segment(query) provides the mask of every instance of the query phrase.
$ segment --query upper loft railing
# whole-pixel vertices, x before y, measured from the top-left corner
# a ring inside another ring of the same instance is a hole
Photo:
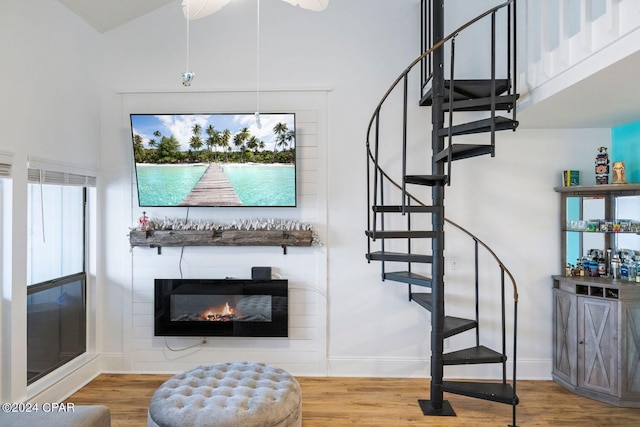
[[[607,51],[607,61],[616,61],[640,49],[640,44],[629,35],[640,32],[640,2],[636,0],[597,0],[583,1],[561,0],[525,0],[524,6],[520,8],[521,21],[520,46],[520,61],[523,65],[520,78],[521,86],[517,88],[522,96],[569,70],[582,64],[590,57]],[[610,64],[598,60],[598,65],[591,67],[591,74],[599,71],[598,66],[603,67]],[[589,70],[578,73],[584,77]]]

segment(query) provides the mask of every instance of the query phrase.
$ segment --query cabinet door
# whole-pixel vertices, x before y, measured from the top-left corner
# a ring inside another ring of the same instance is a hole
[[[576,304],[577,300],[576,295],[559,289],[554,289],[554,317],[553,321],[554,327],[553,340],[553,372],[557,378],[562,380],[574,386],[577,384],[577,321]]]
[[[618,395],[617,388],[618,377],[617,372],[618,365],[617,308],[618,302],[586,297],[578,297],[578,387],[614,396]]]
[[[623,337],[622,341],[623,363],[622,377],[621,380],[623,399],[640,401],[640,303],[623,303],[622,314],[622,331]]]

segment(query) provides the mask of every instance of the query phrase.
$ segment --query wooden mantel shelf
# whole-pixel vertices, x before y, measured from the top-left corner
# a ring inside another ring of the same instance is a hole
[[[167,247],[198,246],[279,246],[285,248],[289,246],[312,246],[312,230],[246,230],[227,229],[223,230],[130,230],[130,246]]]

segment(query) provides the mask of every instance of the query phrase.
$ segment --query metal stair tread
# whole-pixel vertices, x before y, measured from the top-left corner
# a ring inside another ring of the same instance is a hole
[[[487,363],[501,363],[506,360],[506,356],[500,353],[490,349],[481,345],[443,354],[443,361],[444,365],[482,364]]]
[[[377,251],[375,252],[371,252],[366,255],[367,259],[371,261],[373,260],[378,261],[389,261],[406,262],[427,263],[431,263],[433,258],[431,255],[416,254],[408,253],[404,253],[384,251]]]
[[[367,236],[373,239],[398,238],[432,238],[436,236],[436,232],[428,230],[368,230],[364,232]]]
[[[454,161],[482,155],[491,154],[493,150],[493,145],[463,144],[453,144],[442,151],[434,155],[434,161],[447,161],[449,151],[451,149],[452,161]]]
[[[473,329],[477,326],[477,322],[474,320],[461,318],[450,316],[445,316],[443,330],[444,338],[448,338],[463,332]]]
[[[490,132],[492,121],[495,123],[495,129],[496,131],[517,129],[518,121],[510,119],[500,116],[496,116],[494,119],[490,118],[454,125],[452,128],[445,128],[438,130],[437,135],[442,136],[449,136],[449,129],[451,129],[452,135],[464,135]]]
[[[396,272],[387,272],[383,273],[383,280],[389,280],[404,283],[427,287],[431,287],[432,279],[429,277],[425,276],[415,273],[407,271],[398,271]]]
[[[443,337],[447,338],[477,327],[477,322],[474,320],[459,318],[451,316],[444,316],[443,333]],[[411,299],[430,312],[432,308],[432,293],[411,293]]]
[[[509,111],[513,109],[518,98],[519,98],[519,94],[511,94],[507,95],[499,95],[492,99],[492,97],[455,100],[451,103],[447,101],[443,103],[443,111],[447,112],[452,110],[460,112],[465,111],[491,111],[492,107],[492,102],[494,102],[495,110],[505,111]]]
[[[429,311],[431,311],[432,305],[432,294],[430,293],[411,293],[411,299],[424,308]]]
[[[492,79],[454,79],[453,90],[453,100],[483,98],[490,97],[492,93]],[[499,95],[505,92],[509,89],[510,84],[508,79],[495,79],[495,95]],[[428,106],[432,105],[432,90],[431,89],[421,98],[420,106]],[[449,94],[451,86],[451,80],[444,80],[444,99],[449,99]]]
[[[446,183],[447,175],[406,175],[404,178],[404,182],[408,184],[415,184],[420,185],[433,186]]]
[[[444,210],[442,206],[419,205],[404,205],[404,212],[413,213],[440,213]],[[379,213],[403,213],[403,205],[377,205],[372,207],[372,211]]]
[[[510,384],[491,382],[476,382],[454,381],[443,381],[442,386],[443,391],[456,394],[512,405],[519,403],[519,398],[515,394],[513,388]]]

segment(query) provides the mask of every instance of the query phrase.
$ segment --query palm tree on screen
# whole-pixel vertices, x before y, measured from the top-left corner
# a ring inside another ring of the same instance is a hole
[[[289,143],[293,144],[295,137],[294,131],[288,129],[288,127],[285,123],[279,122],[273,127],[273,132],[276,136],[276,141],[274,147],[274,161],[275,159],[275,154],[278,147],[282,147],[283,152],[289,145]]]
[[[204,144],[201,137],[202,128],[199,124],[195,124],[192,128],[193,135],[190,140],[189,144],[191,148],[195,151],[195,156],[196,162],[199,158],[199,151]]]
[[[210,153],[211,154],[216,146],[219,145],[220,136],[220,132],[215,129],[213,125],[210,124],[206,129],[205,131],[207,135],[206,144]],[[215,156],[214,159],[215,161]]]
[[[228,153],[230,150],[231,131],[229,129],[225,129],[221,134],[220,140],[218,144],[222,148],[225,153],[225,160],[228,160]]]
[[[239,149],[241,162],[243,160],[243,155],[246,149],[246,143],[248,139],[249,139],[251,135],[247,127],[245,127],[238,133],[233,137],[233,142],[235,146]]]
[[[150,139],[148,143],[149,147],[152,148],[152,149],[157,147],[158,141],[160,141],[162,137],[162,135],[160,131],[156,130],[153,134],[156,139]]]
[[[138,134],[134,134],[133,138],[134,150],[134,158],[136,163],[140,163],[144,160],[145,154],[145,152],[143,144],[143,138]]]

